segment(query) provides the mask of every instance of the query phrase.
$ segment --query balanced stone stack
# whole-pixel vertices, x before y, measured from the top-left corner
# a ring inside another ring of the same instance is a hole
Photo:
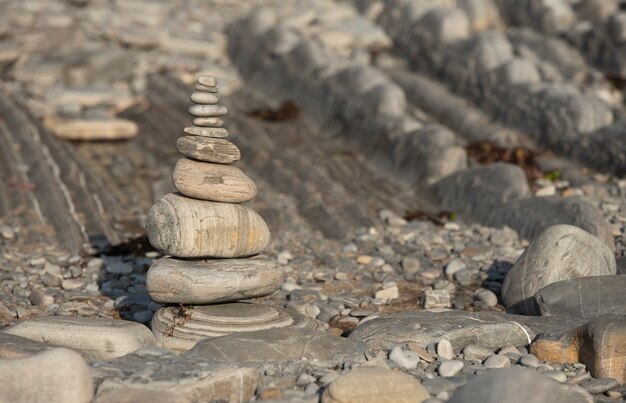
[[[147,291],[154,301],[167,304],[155,313],[151,329],[162,346],[177,350],[188,350],[202,339],[234,333],[284,327],[307,327],[316,325],[304,316],[278,307],[237,301],[268,295],[276,291],[282,285],[282,271],[275,261],[265,256],[258,256],[269,243],[270,235],[267,225],[257,213],[241,204],[254,198],[257,193],[256,185],[244,172],[232,164],[240,158],[240,150],[226,138],[229,132],[223,127],[222,117],[227,114],[227,108],[218,104],[216,80],[209,76],[200,76],[190,99],[195,103],[189,109],[194,126],[184,128],[185,135],[177,140],[177,149],[184,157],[177,162],[173,174],[173,182],[179,193],[169,194],[156,201],[148,213],[147,230],[151,244],[165,255],[171,255],[154,262],[147,275]]]

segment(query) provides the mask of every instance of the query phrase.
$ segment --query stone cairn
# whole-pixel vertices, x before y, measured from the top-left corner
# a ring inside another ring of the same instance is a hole
[[[177,350],[188,350],[200,340],[234,333],[285,327],[315,327],[314,322],[299,314],[279,307],[238,301],[271,294],[281,287],[283,274],[278,264],[268,257],[259,255],[269,243],[270,235],[267,225],[257,213],[242,204],[254,198],[257,193],[256,185],[243,171],[231,164],[240,159],[240,150],[226,138],[229,132],[223,127],[222,117],[227,114],[227,108],[218,104],[216,78],[204,75],[198,78],[189,112],[193,117],[193,126],[184,128],[185,135],[177,139],[177,151],[185,157],[178,160],[173,172],[173,182],[178,192],[169,194],[156,201],[148,213],[147,228],[150,243],[165,256],[154,263],[147,273],[147,291],[155,302],[167,304],[155,313],[152,323],[152,331],[162,346]]]

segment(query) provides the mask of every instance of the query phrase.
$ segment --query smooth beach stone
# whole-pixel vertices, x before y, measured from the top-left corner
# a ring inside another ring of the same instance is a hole
[[[49,343],[59,346],[71,348],[79,352],[87,359],[103,359],[121,356],[146,346],[154,346],[156,342],[154,337],[146,326],[134,322],[104,318],[69,317],[65,316],[51,316],[47,317],[39,317],[22,321],[7,329],[3,332],[40,342]]]
[[[188,108],[189,113],[193,116],[200,117],[210,117],[221,116],[226,115],[228,111],[226,107],[221,105],[193,105]]]
[[[94,387],[89,367],[81,355],[74,351],[64,348],[55,348],[30,356],[21,358],[0,360],[0,402],[35,402],[58,403],[87,403],[92,401],[94,391]]]
[[[219,100],[217,96],[211,93],[207,92],[195,92],[190,95],[190,97],[191,101],[197,104],[210,105],[217,104]]]
[[[400,372],[382,368],[372,367],[357,368],[340,376],[327,387],[322,397],[322,403],[344,403],[348,402],[373,403],[420,403],[429,398],[429,394],[425,387],[421,385],[420,381],[410,375]]]
[[[154,301],[161,303],[206,304],[218,302],[233,301],[270,295],[281,287],[283,276],[282,269],[275,260],[262,256],[252,258],[240,259],[184,260],[165,257],[154,262],[148,271],[146,285],[148,293]]]
[[[181,193],[186,196],[198,199],[229,203],[242,203],[250,200],[257,196],[257,191],[255,183],[242,171],[237,166],[217,164],[197,161],[186,158],[181,158],[177,162],[172,175],[174,187]]]
[[[188,356],[181,357],[170,351],[157,348],[145,348],[115,359],[91,362],[93,379],[98,386],[95,402],[110,403],[124,402],[161,403],[222,402],[246,402],[252,398],[258,385],[259,377],[259,369],[244,367],[235,363],[218,363],[211,360]],[[137,400],[125,398],[122,392],[127,392],[129,396],[135,396]],[[158,391],[160,398],[154,398]],[[173,394],[179,399],[172,399]]]
[[[241,155],[239,150],[236,145],[224,139],[195,136],[185,136],[178,138],[176,145],[177,151],[186,157],[202,161],[226,164],[239,160]]]
[[[342,365],[346,362],[364,362],[367,347],[361,342],[327,334],[320,329],[288,327],[290,328],[279,328],[240,333],[214,338],[206,339],[199,342],[185,355],[193,357],[200,357],[220,362],[232,362],[259,367],[278,366],[283,367],[289,364],[298,363],[327,367]]]
[[[217,93],[219,92],[217,87],[213,86],[208,86],[200,84],[196,84],[193,88],[197,91],[201,91],[212,93]]]
[[[100,140],[119,140],[132,138],[136,136],[138,132],[138,127],[136,123],[128,120],[118,119],[113,119],[109,120],[77,120],[61,123],[55,126],[53,130],[56,136],[62,139],[69,140],[97,141]]]
[[[299,328],[316,326],[307,317],[283,308],[265,305],[248,303],[228,303],[213,305],[198,305],[191,308],[174,306],[160,308],[154,315],[152,323],[152,329],[155,336],[160,345],[166,348],[176,350],[189,350],[199,341],[206,338],[223,336],[234,333],[248,332],[266,329],[293,327]]]
[[[215,138],[224,138],[228,136],[228,132],[226,128],[204,127],[186,127],[184,130],[185,133],[196,136],[201,136]]]
[[[555,282],[580,277],[616,274],[616,262],[613,254],[606,244],[596,237],[580,228],[569,225],[555,225],[547,229],[533,240],[508,273],[502,286],[502,299],[506,307],[512,308],[521,313],[532,314],[536,313],[534,294],[544,287]]]
[[[534,297],[535,302],[542,316],[566,316],[588,318],[606,314],[626,314],[626,275],[611,275],[609,276],[600,276],[582,277],[556,282],[548,285],[537,292]]]
[[[151,245],[164,254],[185,258],[214,257],[230,258],[250,256],[260,253],[268,244],[271,237],[266,223],[256,212],[242,205],[191,199],[175,193],[171,193],[157,200],[148,213],[146,223],[147,232]]]
[[[32,355],[58,346],[47,343],[39,342],[15,335],[9,334],[4,332],[0,332],[0,358],[7,359],[19,358]]]
[[[224,123],[223,119],[216,117],[208,117],[204,118],[194,118],[192,123],[196,126],[205,127],[214,127],[218,128],[223,126],[225,124]]]
[[[484,375],[474,378],[456,391],[448,402],[453,403],[499,403],[503,402],[512,403],[546,402],[557,403],[593,403],[593,397],[576,385],[561,384],[538,374],[533,370],[522,368],[507,368],[489,372]]]
[[[199,75],[197,79],[197,83],[203,85],[207,86],[216,87],[217,83],[217,81],[214,77],[207,75]]]

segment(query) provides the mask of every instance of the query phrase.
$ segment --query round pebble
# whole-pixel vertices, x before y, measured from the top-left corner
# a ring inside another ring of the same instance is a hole
[[[420,358],[418,354],[412,350],[408,349],[405,349],[401,346],[395,346],[391,351],[389,355],[389,359],[395,363],[400,367],[406,369],[415,369],[420,362]]]
[[[439,375],[443,377],[451,377],[457,374],[463,369],[464,365],[463,361],[457,360],[449,360],[445,361],[439,365],[438,370]]]
[[[437,345],[436,351],[438,356],[447,360],[450,360],[454,358],[454,353],[452,345],[450,341],[446,339],[442,339]]]
[[[490,369],[495,368],[508,368],[511,366],[509,358],[503,355],[492,355],[485,360],[483,364],[486,368]]]

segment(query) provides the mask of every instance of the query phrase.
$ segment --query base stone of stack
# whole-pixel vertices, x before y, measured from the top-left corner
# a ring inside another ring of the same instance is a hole
[[[235,333],[239,333],[278,328],[318,328],[317,323],[309,318],[292,311],[277,307],[258,304],[237,302],[224,304],[194,306],[190,308],[174,306],[164,307],[158,310],[153,317],[152,330],[158,342],[162,346],[169,349],[185,351],[193,348],[198,341],[208,338],[217,337]]]
[[[213,257],[222,258],[244,257],[259,254],[268,244],[271,237],[266,223],[256,212],[242,205],[191,199],[178,194],[171,193],[161,198],[152,206],[147,215],[146,226],[147,232],[151,245],[164,254],[185,258]]]
[[[282,283],[283,274],[281,268],[275,260],[263,256],[259,256],[248,259],[225,259],[187,260],[171,258],[163,258],[156,261],[148,271],[146,285],[148,293],[154,301],[161,303],[204,304],[233,301],[269,295],[279,289]]]

